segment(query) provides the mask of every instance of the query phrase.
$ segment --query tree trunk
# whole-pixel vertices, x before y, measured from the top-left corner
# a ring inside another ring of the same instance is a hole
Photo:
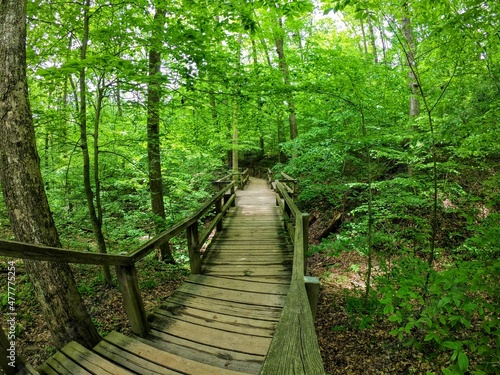
[[[97,90],[97,94],[94,124],[94,158],[93,162],[94,172],[95,200],[96,214],[96,220],[98,227],[97,233],[98,249],[100,253],[107,253],[104,237],[102,232],[103,216],[101,200],[101,185],[99,167],[99,127],[104,96],[103,77],[98,80]],[[110,286],[113,286],[112,278],[109,266],[103,266],[103,272],[106,284]]]
[[[232,126],[232,161],[233,179],[237,187],[239,183],[239,166],[238,143],[238,130],[240,90],[240,85],[239,81],[240,77],[241,63],[242,39],[242,34],[240,33],[238,37],[238,52],[237,57],[235,77],[236,81],[233,96],[233,103]]]
[[[96,212],[94,201],[94,193],[92,190],[90,172],[90,159],[88,147],[87,127],[86,92],[86,70],[83,66],[80,71],[79,79],[80,97],[80,138],[83,160],[83,169],[84,189],[85,193],[94,235],[98,246],[99,253],[106,253],[106,247],[104,237],[102,231],[102,220]],[[84,32],[81,49],[81,61],[85,60],[89,37],[89,22],[90,16],[89,14],[90,0],[85,0],[84,7]],[[103,266],[103,272],[106,284],[111,286],[113,283],[109,266]],[[94,160],[94,171],[97,175],[95,177],[98,183],[98,160]],[[97,203],[100,203],[100,199],[96,194]],[[98,149],[93,151],[97,153]],[[99,188],[96,185],[96,190]],[[97,140],[97,134],[95,136]]]
[[[415,59],[416,49],[415,42],[411,25],[411,21],[408,15],[409,10],[407,1],[403,5],[402,30],[403,36],[406,46],[406,61],[408,68],[408,86],[410,91],[409,116],[414,117],[419,116],[420,112],[420,103],[418,97],[419,90],[418,87],[418,82],[415,75]]]
[[[370,36],[370,42],[374,59],[375,64],[377,64],[379,62],[376,44],[376,38],[374,30],[373,22],[369,16],[368,19],[368,28]]]
[[[150,192],[152,211],[155,216],[155,229],[157,234],[165,229],[165,210],[163,196],[163,188],[161,167],[160,144],[160,117],[161,83],[159,80],[161,73],[160,69],[161,65],[161,55],[159,51],[159,47],[162,42],[161,38],[158,34],[158,30],[164,27],[166,10],[161,9],[157,9],[154,16],[154,26],[151,39],[152,43],[149,53],[149,80],[147,90],[147,140]],[[175,262],[168,243],[160,246],[158,257],[171,264]]]
[[[60,243],[45,193],[40,168],[40,161],[36,148],[34,128],[29,104],[26,74],[26,27],[25,23],[26,11],[26,1],[5,0],[0,8],[0,83],[0,160],[0,179],[12,229],[17,241],[60,247]],[[70,267],[66,264],[46,262],[24,261],[34,291],[52,335],[55,346],[59,348],[74,339],[89,348],[98,343],[100,338],[87,313],[77,289]]]
[[[294,98],[290,81],[290,75],[284,52],[284,35],[283,22],[280,17],[278,20],[278,31],[275,35],[275,43],[279,61],[279,66],[282,72],[283,76],[283,82],[287,91],[286,98],[288,106],[289,114],[290,136],[291,140],[295,139],[298,135],[297,125],[296,120],[296,112]]]

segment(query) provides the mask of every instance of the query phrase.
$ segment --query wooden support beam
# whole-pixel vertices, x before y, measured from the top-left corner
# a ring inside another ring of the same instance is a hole
[[[319,296],[320,287],[320,283],[319,278],[310,276],[304,276],[304,281],[307,295],[312,314],[313,320],[315,320],[317,311],[317,307]]]
[[[116,266],[115,268],[124,304],[130,323],[132,332],[141,337],[146,337],[149,331],[149,327],[138,283],[137,271],[135,266]]]
[[[308,246],[309,238],[308,240],[309,226],[309,214],[307,213],[301,213],[302,217],[302,235],[303,245],[304,267],[304,274],[308,273],[307,272],[307,256]]]
[[[235,195],[235,185],[234,183],[231,187],[230,192],[231,192],[231,196]],[[235,207],[236,203],[234,199],[231,204],[231,207]]]
[[[201,274],[201,259],[199,251],[199,244],[198,223],[196,222],[187,228],[187,241],[189,257],[191,273],[194,274]]]
[[[221,196],[221,199],[218,199],[215,203],[216,216],[217,215],[221,213],[222,213],[223,202],[223,198]],[[219,231],[223,230],[223,221],[221,220],[219,220],[217,224],[217,231]]]

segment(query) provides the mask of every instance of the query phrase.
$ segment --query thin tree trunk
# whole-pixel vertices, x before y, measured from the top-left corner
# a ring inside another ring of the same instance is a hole
[[[237,187],[239,183],[239,166],[238,143],[238,130],[240,90],[240,84],[239,84],[241,64],[242,38],[241,32],[238,37],[238,48],[235,78],[237,82],[235,85],[233,96],[233,103],[232,126],[232,162],[233,178],[235,183]]]
[[[86,70],[84,66],[80,70],[79,80],[80,98],[80,138],[83,160],[83,169],[84,189],[88,207],[89,213],[94,235],[98,246],[99,253],[106,253],[106,247],[104,237],[102,231],[102,222],[99,218],[94,203],[94,192],[92,191],[90,171],[90,159],[88,147],[87,125],[86,88]],[[81,52],[80,58],[83,62],[86,58],[86,54],[89,37],[89,22],[90,16],[89,14],[90,0],[85,0],[83,13],[84,25],[83,29],[84,33],[82,41]],[[103,272],[106,284],[111,286],[113,283],[109,266],[103,266]],[[97,164],[97,161],[94,161],[94,173],[99,173]],[[98,150],[93,151],[98,153]]]
[[[368,52],[368,47],[366,37],[365,26],[363,21],[361,18],[360,22],[362,34],[362,41],[364,52],[367,56]]]
[[[0,83],[0,160],[0,179],[12,229],[17,241],[61,247],[58,235],[47,200],[40,171],[40,161],[36,148],[35,134],[29,102],[26,74],[26,52],[25,48],[26,36],[26,1],[5,0],[0,8]],[[74,339],[90,349],[99,342],[100,338],[82,302],[70,267],[66,264],[46,262],[24,261],[29,278],[56,347],[60,348]]]
[[[376,38],[374,30],[373,22],[369,16],[368,19],[368,28],[370,36],[370,41],[375,64],[377,64],[379,61],[377,51],[376,42]]]
[[[161,55],[159,51],[159,47],[162,41],[157,32],[164,27],[166,10],[162,9],[156,9],[154,17],[154,26],[151,38],[152,44],[149,53],[149,80],[147,90],[147,140],[150,192],[152,211],[155,216],[155,229],[157,234],[165,229],[165,210],[163,196],[163,186],[161,166],[160,143],[160,119],[161,83],[159,79],[161,75]],[[175,262],[168,243],[160,246],[158,254],[160,259],[169,263],[174,264]]]
[[[257,125],[259,132],[259,143],[260,147],[259,158],[263,159],[265,152],[265,143],[264,134],[262,126],[262,121],[260,120],[262,116],[262,105],[261,98],[258,96],[256,106],[257,104],[257,114],[256,112],[257,120]],[[252,49],[252,57],[254,69],[254,73],[255,77],[259,77],[260,71],[258,63],[258,59],[257,48],[255,40],[252,35],[251,39]]]
[[[294,98],[290,81],[290,75],[289,70],[284,51],[284,33],[283,22],[280,17],[278,20],[278,31],[275,35],[275,43],[279,61],[279,65],[283,75],[283,82],[287,91],[286,96],[288,107],[289,114],[290,136],[291,140],[295,139],[298,135],[297,125],[296,118],[296,112]]]
[[[411,25],[411,21],[408,15],[409,9],[408,3],[406,1],[403,6],[402,28],[403,36],[406,46],[406,63],[408,67],[408,86],[410,91],[409,116],[414,117],[419,116],[420,112],[420,102],[418,96],[419,91],[417,79],[414,72],[416,49],[415,42]]]
[[[96,219],[97,228],[96,237],[99,253],[107,253],[105,241],[102,231],[103,217],[101,198],[101,187],[99,167],[99,127],[104,95],[103,78],[100,76],[97,86],[97,94],[94,124],[94,158],[93,163],[94,175],[95,197]],[[106,284],[110,286],[113,285],[112,278],[109,266],[103,266],[103,272]]]

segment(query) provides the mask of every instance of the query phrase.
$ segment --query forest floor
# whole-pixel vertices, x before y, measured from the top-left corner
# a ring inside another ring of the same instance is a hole
[[[334,257],[323,254],[315,254],[309,260],[309,269],[311,274],[320,278],[321,286],[316,322],[318,338],[327,374],[425,374],[429,371],[440,374],[440,367],[446,365],[447,358],[437,356],[432,363],[411,347],[402,346],[398,339],[389,333],[393,327],[385,320],[375,321],[369,328],[359,329],[359,321],[355,313],[357,300],[352,292],[363,287],[362,275],[366,266],[362,257],[353,253],[344,253]],[[80,292],[95,324],[102,336],[113,329],[129,335],[128,322],[117,287],[111,288],[103,286],[100,267],[75,265],[73,268]],[[34,366],[39,365],[55,352],[50,340],[48,329],[29,286],[21,261],[16,266],[18,298],[18,353]],[[164,264],[151,258],[139,263],[139,274],[147,274],[149,278],[139,281],[147,311],[151,312],[161,304],[183,280],[188,272],[186,268]],[[0,265],[0,290],[6,290],[6,270],[7,264],[4,260]],[[2,308],[5,313],[5,301],[2,295]]]

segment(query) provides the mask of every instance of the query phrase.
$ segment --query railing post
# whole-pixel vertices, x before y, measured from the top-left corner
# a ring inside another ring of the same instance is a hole
[[[231,194],[231,196],[235,194],[235,188],[236,184],[233,184],[233,185],[230,190]],[[231,207],[235,207],[236,201],[236,199],[234,199],[231,204]]]
[[[124,304],[131,326],[132,332],[142,337],[146,337],[149,331],[149,327],[146,314],[138,285],[137,272],[135,266],[116,266],[115,268]]]
[[[239,186],[240,184],[240,178],[241,174],[238,170],[237,172],[233,172],[233,180],[235,184],[235,186],[241,187]]]
[[[307,272],[307,256],[308,246],[309,218],[309,214],[307,213],[301,213],[302,217],[301,222],[302,222],[303,242],[303,246],[304,266],[304,276]]]
[[[215,202],[215,207],[216,215],[220,214],[222,211],[223,199],[222,197]],[[223,221],[221,217],[221,219],[217,224],[217,228],[216,226],[217,231],[222,231],[223,229]]]
[[[313,320],[315,320],[317,311],[317,307],[319,296],[320,287],[320,283],[319,278],[315,277],[308,276],[304,276],[304,281],[307,295],[312,314]]]
[[[199,223],[195,222],[187,228],[187,241],[189,256],[190,268],[192,274],[201,274],[201,258],[200,253],[198,247],[199,238],[198,231],[198,224]]]

